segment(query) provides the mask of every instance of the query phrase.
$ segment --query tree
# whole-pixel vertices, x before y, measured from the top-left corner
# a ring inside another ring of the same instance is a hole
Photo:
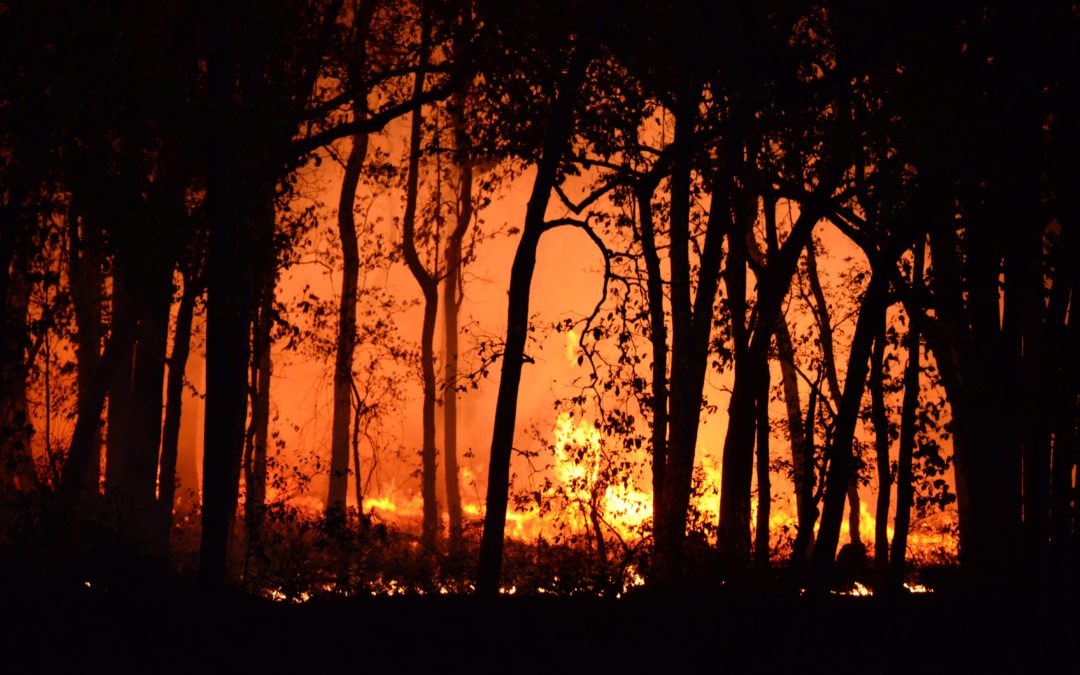
[[[463,297],[463,243],[474,216],[474,163],[466,119],[469,103],[469,86],[454,94],[450,99],[451,127],[458,176],[454,227],[447,238],[444,255],[446,270],[443,280],[443,301],[445,348],[445,372],[443,388],[444,428],[444,464],[450,547],[454,550],[460,547],[463,533],[463,519],[458,464],[458,416],[459,344],[458,340],[460,308]],[[463,15],[461,33],[467,33],[472,24],[471,5],[466,3]],[[465,39],[458,38],[459,59],[464,59]]]
[[[328,517],[334,511],[344,512],[347,488],[349,429],[352,410],[353,358],[356,342],[356,314],[357,288],[360,265],[354,209],[356,194],[368,148],[368,138],[365,133],[352,135],[340,192],[337,218],[343,265],[334,374],[334,393],[329,490],[326,504]],[[346,68],[351,86],[356,88],[354,114],[361,114],[366,111],[368,90],[365,85],[369,31],[378,2],[365,2],[360,4],[353,28],[356,34],[352,39],[355,51]]]
[[[497,595],[501,567],[516,411],[528,327],[529,293],[540,238],[545,231],[561,223],[546,220],[547,207],[559,174],[559,167],[572,137],[574,107],[595,47],[588,32],[566,35],[570,48],[565,68],[558,77],[556,91],[543,136],[543,143],[524,220],[524,226],[511,269],[506,334],[490,455],[484,524],[477,577],[477,594],[487,596]]]
[[[916,426],[916,417],[920,385],[920,360],[922,315],[921,309],[912,303],[908,312],[908,330],[905,342],[908,360],[904,370],[903,399],[900,422],[898,464],[896,480],[897,490],[897,499],[894,523],[894,536],[891,547],[887,584],[893,589],[899,589],[903,582],[913,496],[913,460]],[[912,285],[915,297],[920,297],[923,282],[926,241],[920,240],[915,244],[912,277]]]
[[[347,488],[349,427],[352,410],[353,357],[356,341],[356,317],[357,285],[360,265],[354,212],[355,196],[367,150],[367,135],[357,135],[352,138],[341,189],[338,210],[338,226],[343,258],[343,273],[334,374],[334,403],[329,490],[327,501],[327,513],[334,511],[344,512]]]
[[[203,525],[200,555],[200,584],[211,589],[225,583],[229,535],[237,504],[246,412],[247,374],[250,352],[250,320],[258,289],[265,283],[256,272],[270,273],[276,266],[258,263],[272,258],[275,189],[299,159],[326,142],[357,131],[337,128],[332,132],[294,142],[297,125],[320,114],[307,108],[341,11],[341,0],[260,11],[247,3],[229,1],[213,7],[207,70],[206,114],[210,122],[205,140],[206,205],[209,228],[207,264],[207,409],[203,480]]]

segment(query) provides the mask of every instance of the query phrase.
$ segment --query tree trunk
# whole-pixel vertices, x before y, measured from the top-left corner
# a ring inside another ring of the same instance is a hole
[[[882,588],[887,577],[889,544],[887,532],[891,485],[892,481],[889,460],[890,437],[889,425],[885,403],[884,380],[885,323],[883,315],[872,353],[869,385],[871,397],[871,412],[875,438],[875,447],[878,487],[875,514],[874,562],[875,572],[875,587]]]
[[[364,514],[363,499],[363,484],[361,470],[361,465],[359,452],[360,420],[361,411],[359,401],[357,401],[354,413],[351,444],[354,475],[354,491],[359,519],[361,525],[366,522]]]
[[[458,363],[459,347],[458,340],[460,271],[461,257],[461,239],[452,237],[447,243],[447,277],[444,282],[444,297],[445,365],[444,404],[444,441],[445,483],[448,517],[450,547],[454,549],[460,548],[463,528],[463,520],[457,456],[457,419],[458,415],[457,396]]]
[[[125,528],[129,530],[130,541],[137,554],[147,554],[160,559],[164,551],[160,531],[156,528],[158,463],[162,433],[163,394],[171,296],[169,284],[152,283],[152,288],[157,289],[158,298],[147,298],[147,309],[135,348],[132,384],[132,408],[125,412],[132,417],[126,444],[122,451],[124,456],[124,472],[121,492],[118,496]]]
[[[897,591],[902,587],[905,570],[906,549],[910,525],[911,510],[914,499],[913,470],[913,455],[915,444],[916,420],[920,388],[920,348],[922,316],[921,310],[913,303],[909,306],[906,344],[908,359],[904,374],[904,389],[900,425],[897,476],[897,502],[890,561],[889,587]],[[925,255],[925,243],[921,238],[914,248],[914,264],[912,282],[913,295],[917,298],[921,295]]]
[[[672,332],[669,434],[663,470],[664,483],[659,495],[654,495],[654,583],[661,586],[677,585],[682,582],[683,544],[700,411],[701,391],[693,386],[695,360],[691,354],[693,327],[690,256],[690,224],[694,129],[697,121],[701,88],[694,75],[692,60],[693,8],[688,5],[679,5],[676,11],[679,39],[674,47],[679,70],[674,85],[674,134],[672,142],[672,166],[669,185],[670,289]],[[720,207],[714,194],[713,209]]]
[[[272,371],[271,348],[271,330],[273,326],[273,304],[276,282],[276,274],[269,274],[263,286],[256,314],[252,323],[252,341],[250,397],[251,413],[247,441],[247,451],[248,461],[246,465],[245,480],[246,490],[245,517],[249,531],[256,536],[260,529],[266,498],[267,468],[267,447],[269,435],[270,399],[270,384]]]
[[[86,474],[92,471],[91,462],[107,393],[123,360],[130,360],[131,348],[135,340],[137,325],[133,315],[114,316],[110,333],[101,357],[95,367],[89,382],[90,386],[86,398],[80,397],[77,402],[76,421],[68,454],[62,476],[61,489],[62,493],[71,506],[75,506],[87,483]]]
[[[178,453],[183,407],[182,403],[186,393],[184,383],[189,357],[195,303],[202,290],[201,282],[193,277],[194,273],[189,271],[185,276],[183,292],[178,309],[173,341],[173,349],[168,361],[168,378],[166,386],[166,408],[161,442],[162,446],[158,480],[159,490],[158,500],[161,524],[167,534],[170,529],[176,494]]]
[[[456,94],[451,104],[454,114],[453,129],[459,179],[455,227],[448,238],[445,251],[446,271],[443,286],[444,327],[445,343],[444,418],[444,447],[446,490],[450,546],[454,551],[461,547],[463,520],[457,461],[458,406],[457,389],[459,348],[458,337],[462,279],[462,252],[463,240],[473,216],[473,169],[465,123],[466,93]]]
[[[850,487],[855,461],[853,450],[854,435],[868,372],[868,364],[875,334],[885,308],[887,284],[883,273],[874,273],[864,296],[851,346],[846,379],[831,443],[826,449],[828,466],[821,522],[813,556],[813,561],[817,582],[822,583],[828,578],[836,553],[845,501]]]
[[[287,93],[275,87],[283,81],[280,76],[277,45],[286,46],[257,14],[262,8],[252,3],[222,0],[212,5],[207,42],[205,107],[207,123],[205,154],[205,209],[209,227],[207,266],[207,387],[203,484],[203,517],[199,578],[201,588],[219,589],[226,583],[229,543],[237,509],[246,412],[251,319],[257,295],[275,270],[277,252],[274,248],[275,199],[286,172],[292,168],[302,147],[319,148],[293,141],[295,120],[302,119],[320,70],[324,48],[336,30],[341,0],[333,0],[325,9],[317,37],[305,55]]]
[[[672,354],[668,453],[664,471],[663,500],[655,506],[656,573],[655,582],[661,585],[681,584],[683,567],[683,547],[702,403],[705,376],[708,365],[709,344],[722,259],[722,242],[734,223],[746,223],[747,210],[731,191],[734,181],[728,176],[718,176],[714,182],[711,206],[706,225],[706,236],[699,263],[697,289],[691,306],[688,227],[689,205],[689,174],[687,170],[685,186],[680,178],[678,191],[673,178],[672,202],[681,201],[679,194],[686,198],[686,208],[678,211],[672,206],[671,243],[672,305]]]
[[[807,248],[806,256],[808,281],[814,301],[813,308],[816,321],[818,325],[825,373],[834,407],[839,407],[842,396],[836,363],[830,310],[821,284],[816,262],[816,252],[812,242]],[[847,489],[849,537],[852,544],[862,547],[861,532],[861,504],[858,489],[858,480],[857,471],[852,471]]]
[[[798,383],[798,376],[794,360],[794,350],[786,319],[780,316],[776,329],[775,343],[781,370],[782,382],[791,452],[793,486],[795,491],[798,528],[808,527],[812,530],[814,524],[803,520],[807,515],[808,497],[814,482],[814,470],[812,456],[808,458],[810,451],[807,442]]]
[[[740,380],[737,372],[729,406],[729,425],[724,439],[723,468],[720,501],[720,528],[718,534],[718,549],[736,567],[745,567],[748,561],[750,528],[749,518],[755,437],[753,420],[756,396],[760,388],[756,373],[744,369],[745,377]],[[785,297],[796,269],[799,257],[809,241],[819,215],[816,205],[803,204],[801,213],[775,259],[771,257],[759,280],[756,307],[757,315],[747,357],[751,363],[767,359],[768,352]]]
[[[436,389],[433,342],[438,306],[438,278],[424,267],[417,251],[415,230],[422,135],[422,107],[413,111],[410,132],[410,148],[406,194],[406,207],[402,222],[403,236],[403,255],[410,271],[420,288],[424,298],[424,309],[421,339],[421,362],[423,386],[421,472],[423,508],[422,541],[429,550],[435,550],[439,527],[436,491],[437,450],[435,444],[435,419]],[[424,16],[419,59],[422,64],[427,60],[430,35],[430,22]],[[424,74],[419,72],[414,78],[413,98],[421,97],[424,87]]]
[[[355,221],[355,197],[368,149],[368,133],[357,133],[352,136],[339,197],[338,214],[338,231],[343,263],[335,359],[330,467],[325,515],[333,523],[345,514],[347,499],[349,452],[350,441],[354,441],[356,432],[350,433],[350,420],[353,416],[354,383],[352,373],[357,327],[356,309],[359,268],[359,254]],[[354,116],[366,113],[368,92],[364,83],[367,60],[367,39],[377,2],[365,2],[357,5],[353,25],[355,32],[354,56],[348,61],[347,75],[356,93],[352,102]],[[357,461],[355,469],[359,476],[359,465]],[[362,506],[358,501],[358,509],[362,514]]]
[[[762,573],[768,571],[770,562],[770,526],[771,502],[769,438],[771,430],[769,416],[770,376],[768,362],[762,365],[765,372],[760,376],[761,380],[757,408],[756,472],[758,492],[758,504],[754,546],[755,564]]]
[[[967,228],[962,238],[952,232],[935,230],[931,237],[937,320],[936,330],[929,334],[951,407],[957,493],[960,521],[960,562],[967,578],[986,589],[1011,584],[1018,579],[1017,570],[1021,550],[1022,462],[1019,428],[1010,401],[1000,390],[1000,373],[1015,375],[1016,352],[1008,349],[1001,330],[1000,300],[1001,250],[986,227]]]
[[[535,266],[536,250],[540,237],[546,228],[545,214],[556,179],[556,173],[573,129],[572,114],[592,51],[581,45],[576,48],[565,73],[562,77],[545,135],[543,147],[526,212],[523,232],[512,264],[508,300],[506,337],[496,406],[489,465],[484,524],[477,578],[477,595],[492,597],[497,596],[501,570],[512,451],[516,422],[517,402],[528,330],[530,286]]]
[[[134,340],[127,348],[125,353],[118,355],[118,363],[109,387],[106,436],[106,494],[111,497],[122,494],[127,473],[127,452],[130,442],[132,419],[135,346]],[[112,323],[137,323],[137,318],[133,302],[122,281],[114,276],[112,294]]]
[[[667,453],[668,415],[668,339],[664,305],[663,281],[657,248],[655,228],[652,211],[652,186],[638,192],[637,199],[641,229],[642,245],[647,274],[646,283],[650,324],[650,342],[652,350],[651,383],[651,409],[652,415],[651,446],[653,497],[654,505],[663,501],[663,491]]]
[[[101,355],[103,290],[103,259],[99,232],[83,220],[81,231],[78,225],[81,219],[71,215],[71,250],[69,256],[72,302],[77,330],[76,354],[78,398],[89,397],[92,373]],[[100,489],[101,435],[100,425],[94,443],[86,477],[88,492]]]
[[[806,453],[803,458],[804,462],[804,475],[809,479],[804,482],[797,535],[793,544],[792,565],[800,577],[804,575],[808,558],[812,554],[815,536],[814,529],[819,513],[817,507],[817,500],[814,476],[816,472],[814,459],[815,447],[815,419],[822,374],[819,369],[817,380],[810,390],[807,410],[804,427]]]
[[[203,512],[200,551],[199,584],[207,590],[224,587],[227,571],[227,556],[238,496],[240,462],[243,448],[246,411],[247,373],[250,351],[250,317],[253,300],[253,284],[247,247],[251,213],[244,212],[256,195],[240,187],[254,176],[245,176],[238,164],[240,149],[235,147],[232,118],[237,114],[235,98],[237,91],[237,2],[225,0],[216,7],[217,29],[210,37],[211,51],[208,61],[208,96],[218,115],[212,120],[207,167],[206,207],[209,224],[209,242],[207,266],[206,407],[203,470]]]
[[[842,397],[842,391],[839,384],[833,340],[833,330],[831,324],[831,313],[821,284],[816,262],[815,246],[811,244],[806,247],[807,279],[815,302],[813,306],[815,320],[818,325],[825,371],[831,397],[834,403],[838,405]]]
[[[762,381],[767,375],[767,350],[755,352],[757,358],[751,359],[749,345],[749,330],[746,317],[746,264],[760,254],[751,232],[752,222],[741,221],[734,224],[728,235],[728,258],[723,272],[730,318],[733,345],[735,382],[733,391],[753,389],[746,414],[736,413],[736,397],[733,392],[728,411],[728,434],[748,435],[753,440],[757,421],[760,416],[760,401],[763,391],[767,400],[767,384]],[[726,562],[735,573],[745,570],[749,562],[750,504],[749,483],[745,500],[739,499],[737,505],[727,497],[730,487],[725,486],[727,470],[726,465],[722,477],[719,535],[718,542]],[[742,457],[744,461],[753,462],[754,456]],[[746,529],[739,533],[731,531],[736,527]],[[769,545],[766,525],[765,548]],[[762,360],[766,363],[764,370],[758,365]],[[755,444],[760,446],[762,439],[758,436]],[[750,469],[749,465],[738,469]]]
[[[810,516],[809,509],[814,480],[813,451],[808,448],[799,391],[797,367],[795,363],[795,353],[785,316],[781,315],[777,318],[774,340],[781,372],[792,459],[792,471],[799,531],[809,532],[809,543],[813,538],[813,527],[816,515]],[[777,201],[771,193],[763,196],[763,207],[766,230],[766,242],[770,256],[776,256],[780,249],[775,218]],[[760,278],[768,262],[757,244],[753,231],[747,233],[747,249],[756,277]]]
[[[335,362],[333,413],[329,485],[326,512],[328,518],[336,512],[341,515],[345,512],[348,478],[348,462],[349,426],[352,410],[353,386],[352,373],[353,357],[356,341],[356,311],[359,268],[359,254],[354,211],[355,195],[368,149],[368,138],[365,133],[353,137],[342,184],[338,210],[338,226],[343,262],[343,272]]]

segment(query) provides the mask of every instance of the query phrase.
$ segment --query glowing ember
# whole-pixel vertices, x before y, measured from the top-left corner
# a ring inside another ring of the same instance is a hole
[[[871,596],[872,592],[868,587],[857,581],[855,581],[852,588],[850,590],[842,591],[833,591],[833,594],[838,595],[861,597]]]
[[[296,595],[291,597],[281,590],[272,588],[265,591],[263,596],[275,602],[291,602],[294,604],[301,604],[309,601],[313,595],[309,592],[303,591]]]

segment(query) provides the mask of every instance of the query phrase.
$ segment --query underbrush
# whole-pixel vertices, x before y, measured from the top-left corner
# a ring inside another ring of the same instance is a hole
[[[228,572],[234,586],[244,594],[289,603],[300,603],[319,598],[409,595],[469,595],[475,590],[481,522],[467,521],[461,543],[452,547],[444,536],[435,551],[427,548],[414,533],[417,523],[383,520],[373,513],[362,514],[353,509],[335,519],[286,503],[268,504],[258,524],[241,516],[236,519]],[[0,509],[0,572],[10,581],[102,589],[160,583],[194,589],[198,572],[201,515],[197,510],[175,515],[166,551],[134,550],[124,532],[124,520],[104,501],[81,508],[77,520],[58,508],[53,500],[25,497]],[[501,590],[503,595],[618,598],[632,592],[650,577],[651,539],[647,536],[597,547],[595,537],[569,533],[550,540],[540,537],[530,541],[507,539],[504,551]],[[686,581],[695,588],[716,585],[720,563],[712,543],[696,530],[686,537],[685,556]],[[932,587],[955,578],[955,564],[943,552],[913,559],[909,581]],[[779,552],[766,575],[773,585],[786,576],[786,562]]]
[[[481,529],[480,522],[467,522],[462,540],[455,547],[443,538],[437,550],[429,550],[411,530],[350,509],[344,519],[329,520],[323,515],[312,516],[295,507],[279,504],[267,510],[261,528],[240,525],[232,562],[233,575],[244,589],[279,601],[302,602],[319,596],[469,594],[474,591]],[[505,546],[501,593],[509,594],[616,596],[644,582],[641,573],[644,547],[623,547],[619,554],[610,553],[602,558],[583,537],[554,542],[539,538],[531,543],[510,539]]]

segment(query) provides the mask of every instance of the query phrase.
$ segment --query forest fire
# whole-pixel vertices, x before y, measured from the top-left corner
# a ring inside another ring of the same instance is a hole
[[[997,669],[1043,672],[1018,634],[1074,652],[1080,577],[1080,354],[1076,334],[1080,161],[1079,7],[1075,0],[1011,3],[478,0],[245,0],[96,3],[0,0],[0,600],[11,619],[0,634],[6,658],[37,661],[22,670],[168,671],[176,654],[186,671],[287,672],[328,668],[310,655],[342,654],[349,668],[407,671],[620,671],[849,672],[978,671],[969,655],[988,654]],[[123,653],[149,644],[150,659]]]
[[[601,537],[622,542],[638,542],[650,536],[654,502],[650,486],[639,488],[627,477],[604,475],[610,463],[603,435],[591,421],[561,412],[554,422],[547,455],[536,458],[538,466],[527,482],[540,489],[523,489],[524,496],[507,515],[507,536],[527,544],[542,539]],[[907,535],[908,557],[923,564],[954,565],[958,556],[958,541],[955,531],[955,512],[946,512],[919,522]],[[417,528],[422,517],[422,502],[416,495],[401,502],[385,497],[366,497],[364,509],[381,520],[409,529]],[[778,562],[789,556],[798,521],[793,497],[786,503],[775,500],[770,511],[769,526],[772,554]],[[719,518],[717,495],[720,483],[720,472],[702,467],[702,483],[692,507],[703,516],[708,538],[715,540],[715,531],[708,527]],[[877,525],[867,500],[860,500],[858,520],[860,542],[874,542]],[[462,507],[467,519],[482,521],[482,503],[465,502]],[[840,530],[842,543],[853,542],[849,528],[854,520],[846,516]],[[630,576],[629,588],[645,582],[635,570]],[[909,592],[928,592],[926,586],[906,583]],[[873,592],[864,585],[857,586],[863,591],[844,592],[867,596]],[[388,595],[404,592],[401,586],[386,586]],[[889,541],[895,537],[892,524],[885,527]],[[757,504],[751,504],[751,521],[756,522]],[[643,465],[647,458],[638,455],[634,461]],[[535,592],[551,593],[541,585]],[[576,359],[576,354],[568,349],[568,356]]]

